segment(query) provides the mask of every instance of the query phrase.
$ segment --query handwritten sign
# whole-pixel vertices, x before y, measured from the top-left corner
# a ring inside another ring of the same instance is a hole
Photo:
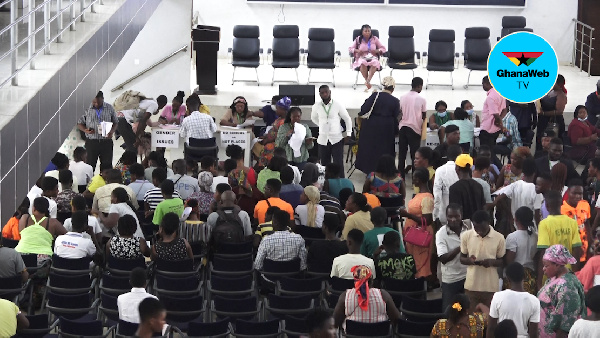
[[[169,148],[179,148],[179,130],[171,130],[160,128],[153,128],[151,135],[151,147],[154,148],[158,147]]]
[[[239,145],[243,149],[247,149],[249,146],[247,142],[248,138],[247,135],[248,131],[242,130],[225,130],[221,129],[221,147],[225,148],[229,145],[234,144]]]

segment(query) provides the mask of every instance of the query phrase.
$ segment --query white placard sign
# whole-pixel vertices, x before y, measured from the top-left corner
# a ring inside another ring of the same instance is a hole
[[[248,131],[242,130],[227,130],[221,129],[221,147],[227,148],[226,147],[231,144],[235,144],[239,145],[243,149],[248,149],[247,139],[247,135]]]
[[[169,148],[179,148],[179,130],[173,130],[158,128],[153,128],[151,136],[151,147],[154,148],[158,147]]]

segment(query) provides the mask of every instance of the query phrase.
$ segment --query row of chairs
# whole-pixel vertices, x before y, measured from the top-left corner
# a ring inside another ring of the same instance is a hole
[[[311,83],[310,78],[313,69],[322,69],[331,70],[333,87],[335,87],[335,79],[333,71],[338,65],[342,53],[334,47],[335,30],[331,28],[310,28],[308,32],[308,49],[300,48],[299,27],[295,25],[275,25],[273,29],[273,46],[267,50],[267,56],[274,70],[280,68],[294,69],[296,73],[296,83],[299,83],[297,69],[302,61],[307,65],[309,72],[307,83]],[[228,49],[234,69],[231,83],[246,81],[235,79],[236,68],[255,68],[256,80],[249,81],[259,83],[257,67],[262,63],[261,58],[264,49],[260,47],[260,32],[258,26],[238,25],[234,27],[233,46]],[[394,70],[411,70],[414,78],[414,69],[418,66],[416,60],[421,61],[421,53],[414,48],[414,28],[410,26],[390,26],[388,32],[388,51],[385,55],[391,76]],[[427,62],[428,78],[430,71],[451,72],[451,86],[453,88],[452,72],[458,64],[459,53],[455,53],[455,30],[431,29],[429,35],[428,51],[423,53],[423,57],[428,57]],[[465,67],[470,70],[465,88],[468,88],[471,71],[487,71],[487,58],[491,49],[489,27],[472,27],[466,29],[463,54]],[[502,20],[502,36],[520,31],[533,31],[526,27],[526,19],[521,16],[505,16]],[[361,29],[355,29],[352,34],[352,40],[361,34]],[[379,30],[372,28],[372,35],[379,37]],[[358,71],[353,87],[356,88],[358,81]],[[270,84],[275,84],[275,71]]]

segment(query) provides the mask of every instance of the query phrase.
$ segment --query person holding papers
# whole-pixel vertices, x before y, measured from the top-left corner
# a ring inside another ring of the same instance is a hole
[[[86,134],[85,148],[87,151],[87,162],[94,170],[99,158],[102,166],[104,164],[112,166],[113,148],[112,136],[117,128],[118,119],[115,111],[112,106],[104,101],[103,93],[99,91],[89,107],[81,117],[78,122],[78,129]],[[109,130],[102,130],[102,127],[107,127],[106,122],[112,123]]]
[[[285,149],[288,162],[292,163],[302,170],[309,156],[308,150],[313,148],[314,144],[310,128],[305,124],[301,122],[302,110],[298,107],[291,107],[283,124],[279,128],[275,142],[275,145]]]

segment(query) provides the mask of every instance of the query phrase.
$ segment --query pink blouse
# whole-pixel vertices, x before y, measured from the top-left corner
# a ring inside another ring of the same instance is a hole
[[[172,105],[168,105],[164,107],[160,116],[166,119],[170,122],[173,119],[174,115],[173,117]],[[178,110],[177,115],[176,117],[180,124],[186,112],[186,107],[185,105],[181,105]]]
[[[368,41],[363,38],[359,45],[359,37],[355,38],[354,42],[349,48],[349,52],[356,57],[362,57],[366,55],[370,52],[372,53],[377,50],[380,50],[381,54],[385,53],[387,50],[376,36],[372,36]],[[355,53],[354,49],[359,49],[359,53]]]

